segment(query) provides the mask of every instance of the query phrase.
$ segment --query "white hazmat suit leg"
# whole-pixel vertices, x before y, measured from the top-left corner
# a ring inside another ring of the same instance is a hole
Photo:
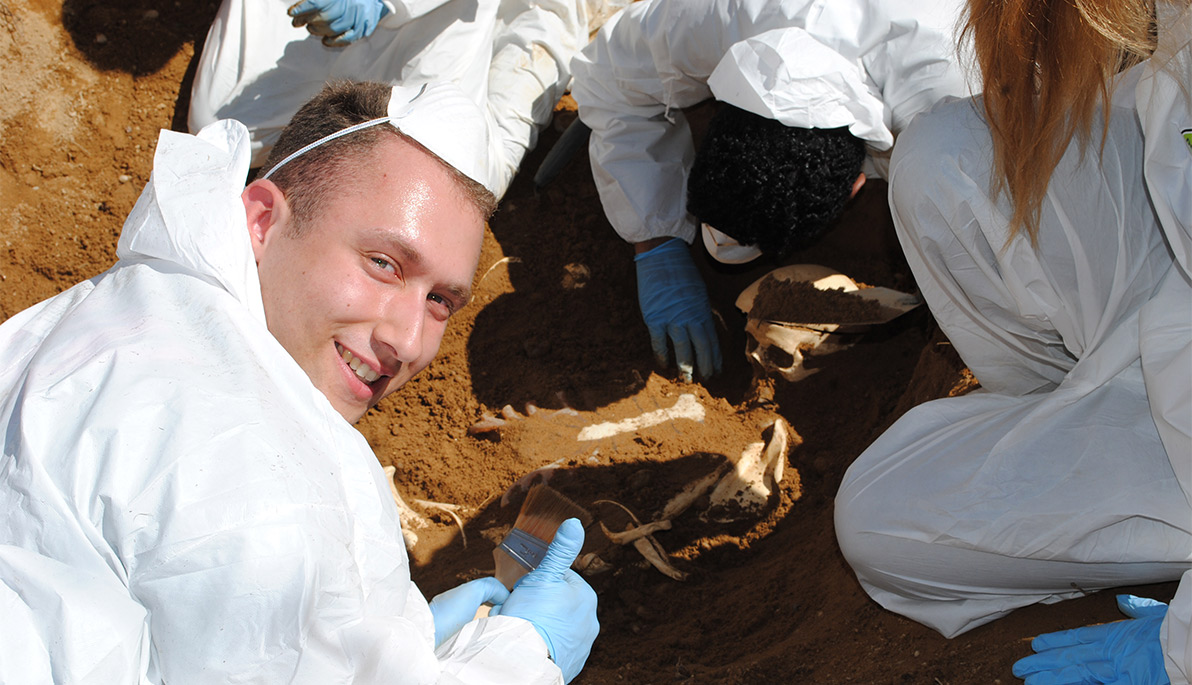
[[[1171,452],[1152,419],[1151,387],[1192,387],[1187,370],[1158,377],[1151,372],[1145,338],[1156,327],[1186,328],[1192,318],[1192,307],[1153,308],[1155,297],[1181,297],[1192,303],[1192,290],[1177,272],[1143,176],[1144,140],[1134,111],[1134,70],[1118,86],[1103,149],[1071,147],[1055,171],[1043,206],[1037,246],[1023,236],[1008,240],[1009,202],[991,196],[992,144],[977,100],[950,101],[917,118],[900,138],[891,163],[891,205],[901,241],[919,285],[942,329],[984,387],[969,395],[927,403],[910,411],[858,458],[846,474],[835,504],[839,544],[866,591],[884,606],[952,636],[1031,603],[1052,602],[1109,587],[1174,580],[1192,566],[1192,519],[1182,465],[1192,451]]]

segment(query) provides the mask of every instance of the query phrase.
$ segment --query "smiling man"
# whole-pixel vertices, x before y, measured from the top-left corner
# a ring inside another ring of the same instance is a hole
[[[287,210],[280,188],[269,180],[253,182],[243,194],[269,329],[346,420],[356,422],[368,409],[426,367],[436,354],[450,316],[467,303],[482,241],[485,209],[460,194],[458,174],[403,137],[387,135],[358,162],[344,166],[341,184],[327,196],[322,213],[337,220],[328,226],[310,226]]]
[[[394,87],[343,82],[330,86],[295,115],[259,178],[243,187],[250,160],[247,130],[236,121],[217,122],[195,136],[163,131],[149,183],[123,228],[113,269],[12,317],[0,327],[0,511],[0,645],[0,682],[164,683],[560,683],[579,673],[598,630],[592,589],[569,568],[584,539],[578,521],[565,521],[541,565],[510,593],[492,577],[471,581],[427,601],[412,582],[395,506],[378,462],[352,423],[432,361],[451,315],[466,304],[493,198],[483,171],[485,127],[476,107],[455,86]],[[495,605],[488,618],[472,620],[484,602]]]

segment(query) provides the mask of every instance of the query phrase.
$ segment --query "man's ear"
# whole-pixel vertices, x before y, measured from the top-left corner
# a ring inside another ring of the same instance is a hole
[[[866,180],[866,175],[862,172],[858,176],[853,183],[850,194],[850,199],[856,196],[856,195],[864,185]]]
[[[282,191],[270,180],[255,180],[243,190],[241,196],[246,212],[247,226],[256,262],[260,263],[267,241],[276,236],[283,235],[286,231],[292,216]]]

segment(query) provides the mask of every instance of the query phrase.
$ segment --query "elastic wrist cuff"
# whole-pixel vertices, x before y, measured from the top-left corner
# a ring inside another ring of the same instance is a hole
[[[664,253],[687,248],[687,242],[680,238],[673,237],[659,245],[644,252],[635,255],[635,262],[640,260],[649,255]]]

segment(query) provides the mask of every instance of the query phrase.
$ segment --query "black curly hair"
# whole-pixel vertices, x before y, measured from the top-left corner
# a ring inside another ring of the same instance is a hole
[[[757,245],[765,255],[779,260],[793,251],[811,245],[832,225],[849,199],[866,154],[864,142],[848,132],[847,128],[821,129],[791,127],[724,103],[710,122],[707,134],[696,154],[687,187],[687,209],[694,217],[746,245]]]

